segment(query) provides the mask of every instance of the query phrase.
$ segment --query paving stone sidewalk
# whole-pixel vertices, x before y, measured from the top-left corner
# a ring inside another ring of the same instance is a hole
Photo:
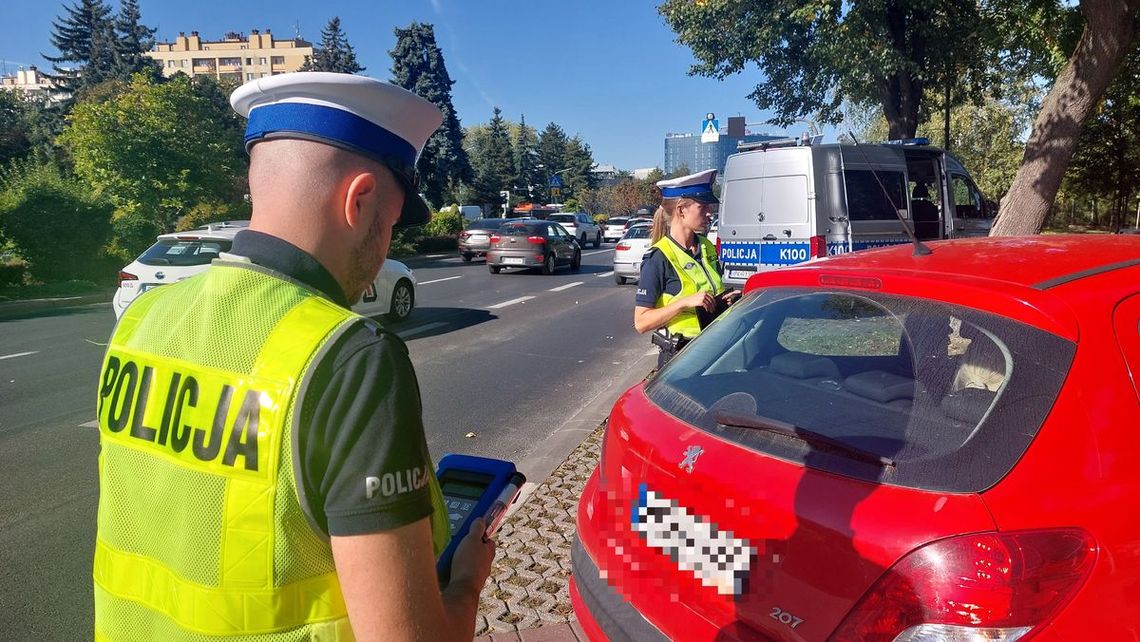
[[[506,520],[497,535],[498,549],[490,577],[482,593],[476,624],[476,636],[523,631],[522,640],[531,640],[534,634],[525,631],[544,626],[565,631],[574,618],[567,585],[571,572],[570,547],[575,531],[577,505],[586,481],[598,462],[605,422],[603,421]],[[496,634],[495,640],[507,638]]]

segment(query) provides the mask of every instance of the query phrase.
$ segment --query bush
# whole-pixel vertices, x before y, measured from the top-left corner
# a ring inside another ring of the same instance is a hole
[[[453,251],[458,249],[456,236],[426,236],[420,238],[416,243],[415,248],[416,252],[424,253],[425,252]]]
[[[24,277],[27,270],[27,264],[21,260],[14,260],[12,261],[0,262],[0,286],[5,286],[22,285],[24,281]]]
[[[434,214],[430,221],[424,227],[424,234],[427,236],[456,236],[462,231],[464,221],[458,212],[444,211]]]
[[[599,225],[604,225],[608,223],[609,217],[607,214],[598,214],[593,217],[594,222]]]
[[[251,205],[247,203],[236,205],[219,202],[205,202],[194,206],[185,214],[177,220],[174,231],[192,230],[210,223],[225,221],[250,220],[251,215]]]
[[[108,237],[113,206],[107,201],[92,194],[90,188],[73,177],[66,177],[54,166],[41,165],[32,167],[9,179],[0,195],[0,232],[16,246],[28,265],[28,270],[33,277],[46,281],[64,280],[82,277],[88,278],[102,269],[104,257],[103,246]]]

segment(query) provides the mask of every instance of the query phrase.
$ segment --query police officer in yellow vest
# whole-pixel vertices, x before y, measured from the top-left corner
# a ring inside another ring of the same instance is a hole
[[[94,566],[95,640],[293,641],[302,640],[472,640],[479,592],[489,573],[495,544],[482,541],[478,525],[456,551],[449,584],[441,591],[433,566],[449,536],[447,519],[423,431],[419,391],[405,345],[396,335],[348,309],[374,280],[388,249],[394,225],[424,224],[431,214],[417,193],[416,156],[442,119],[437,107],[407,91],[372,79],[342,74],[295,73],[253,80],[232,93],[231,104],[248,122],[249,180],[253,209],[250,227],[236,236],[231,250],[200,275],[144,293],[127,309],[114,331],[103,363],[98,396],[100,492]]]
[[[634,328],[641,333],[655,331],[654,342],[661,350],[657,366],[662,366],[677,350],[694,337],[714,318],[739,296],[739,292],[726,290],[721,280],[720,267],[714,244],[705,237],[711,215],[711,206],[720,203],[712,190],[716,169],[658,182],[663,201],[654,218],[652,233],[653,245],[642,261],[634,312]]]

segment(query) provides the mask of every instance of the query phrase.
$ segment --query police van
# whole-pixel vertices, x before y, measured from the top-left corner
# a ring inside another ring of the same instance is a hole
[[[858,250],[910,242],[900,216],[920,240],[928,240],[988,235],[997,205],[984,199],[969,174],[954,156],[922,139],[875,144],[814,144],[817,140],[793,140],[742,144],[739,151],[727,159],[721,195],[718,237],[719,254],[726,283],[739,286],[757,272]]]

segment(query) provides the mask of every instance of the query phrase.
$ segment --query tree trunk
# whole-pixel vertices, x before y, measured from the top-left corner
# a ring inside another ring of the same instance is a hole
[[[1129,51],[1136,35],[1136,15],[1140,7],[1140,0],[1081,0],[1080,9],[1085,18],[1085,27],[1075,50],[1043,103],[1027,144],[1023,160],[991,231],[992,236],[1030,235],[1039,232],[1073,155],[1083,123],[1101,98]]]

